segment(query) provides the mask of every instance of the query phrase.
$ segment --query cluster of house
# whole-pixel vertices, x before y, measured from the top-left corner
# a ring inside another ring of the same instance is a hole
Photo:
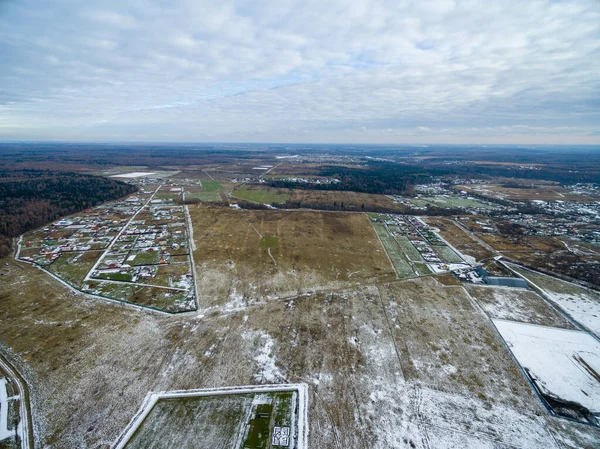
[[[20,257],[21,259],[43,265],[48,265],[60,257],[63,252],[79,252],[104,249],[123,228],[131,216],[138,210],[142,203],[137,194],[127,199],[115,202],[110,205],[86,210],[84,215],[71,217],[59,220],[45,227],[26,236],[23,248],[39,248],[38,254]],[[71,263],[76,262],[75,258],[71,259]],[[131,205],[135,201],[135,205]]]
[[[466,190],[454,190],[446,183],[440,182],[433,183],[415,186],[414,190],[416,194],[414,197],[410,197],[399,195],[389,195],[389,198],[393,200],[396,204],[401,204],[416,210],[427,210],[429,204],[436,206],[448,208],[457,208],[472,214],[485,213],[492,207],[496,210],[500,211],[507,210],[515,210],[514,206],[501,205],[480,199],[474,199]],[[452,199],[472,200],[476,200],[478,203],[472,202],[470,205],[452,204]],[[474,206],[479,203],[485,204],[481,206]]]
[[[445,246],[445,244],[426,224],[414,217],[404,216],[388,216],[384,221],[389,231],[389,226],[393,226],[398,227],[401,234],[406,236],[427,263],[439,263],[443,262],[434,249],[432,245]],[[397,234],[393,231],[390,231],[393,237]]]
[[[520,225],[524,235],[568,237],[594,244],[600,244],[600,220],[589,222],[585,219],[579,220],[567,217],[551,217],[540,215],[519,214],[517,215],[501,215],[497,217],[512,223]]]
[[[304,177],[295,177],[276,178],[277,181],[294,183],[301,184],[312,184],[317,185],[336,184],[341,182],[338,178],[325,177],[321,177],[317,178],[313,177],[308,178]],[[243,182],[246,183],[250,183],[265,184],[275,179],[271,179],[259,177],[245,177],[243,178],[233,178],[231,181],[235,183]]]

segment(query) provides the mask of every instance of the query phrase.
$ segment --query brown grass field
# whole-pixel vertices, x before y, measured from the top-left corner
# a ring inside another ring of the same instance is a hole
[[[196,248],[194,252],[198,282],[201,309],[243,298],[247,300],[269,297],[286,297],[317,289],[340,287],[367,282],[380,282],[394,279],[395,275],[388,259],[366,215],[331,212],[259,210],[236,210],[224,207],[199,205],[189,208],[193,223]]]
[[[592,448],[600,437],[598,429],[553,418],[545,412],[486,317],[460,287],[442,287],[433,278],[301,296],[208,315],[169,316],[147,313],[73,294],[35,268],[5,259],[12,275],[0,277],[0,334],[1,348],[30,384],[36,441],[40,448],[108,448],[138,409],[148,391],[242,385],[260,382],[263,367],[256,360],[270,337],[275,342],[271,352],[281,382],[306,382],[309,386],[310,448],[417,448],[450,447],[439,442],[460,441],[462,447],[478,448],[482,440],[500,447],[565,448]]]
[[[404,208],[394,202],[385,195],[370,194],[346,191],[330,191],[308,190],[298,190],[291,190],[291,195],[290,202],[294,201],[309,205],[311,204],[317,207],[334,207],[334,201],[337,207],[342,207],[346,210],[362,211],[362,204],[367,208],[376,208],[401,212]]]
[[[465,289],[447,276],[398,281],[365,213],[263,210],[237,210],[224,206],[202,204],[190,206],[200,310],[172,317],[75,294],[35,267],[6,258],[0,261],[4,275],[0,276],[0,348],[30,385],[36,446],[53,449],[89,448],[108,449],[139,408],[147,392],[267,383],[304,382],[309,386],[309,447],[370,449],[466,447],[525,447],[539,449],[595,448],[600,438],[600,429],[560,420],[547,414],[490,321],[484,307],[520,303],[511,313],[557,321],[529,295],[503,298]],[[272,380],[264,380],[268,372],[275,373]]]
[[[453,223],[451,219],[439,217],[425,217],[423,220],[431,226],[438,229],[441,236],[453,246],[464,254],[472,256],[478,261],[492,257],[493,253],[483,246],[460,229]]]
[[[548,252],[564,250],[565,246],[559,241],[553,237],[531,236],[511,237],[498,234],[482,234],[478,236],[495,249],[499,251],[513,251],[530,252],[539,251]]]

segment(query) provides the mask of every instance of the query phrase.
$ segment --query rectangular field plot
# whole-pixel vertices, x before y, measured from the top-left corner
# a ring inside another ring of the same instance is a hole
[[[517,265],[506,263],[510,268],[524,277],[538,287],[544,294],[549,299],[561,308],[572,317],[597,335],[595,336],[600,336],[600,294],[580,286],[530,270],[524,268]]]
[[[232,191],[232,196],[238,198],[260,203],[270,204],[275,203],[283,203],[289,199],[291,196],[280,189],[271,189],[267,188],[244,185]]]
[[[186,199],[197,199],[204,202],[221,202],[222,199],[218,191],[211,191],[207,192],[186,193]]]
[[[305,405],[299,405],[300,397],[298,391],[288,388],[284,391],[275,391],[268,387],[272,391],[261,391],[261,387],[243,387],[243,393],[220,393],[194,395],[188,392],[159,395],[151,400],[122,436],[117,448],[137,449],[168,448],[173,447],[184,449],[188,448],[213,449],[218,448],[239,449],[304,448],[304,441],[298,427],[303,426],[304,419],[301,415]]]
[[[533,324],[571,329],[575,329],[573,325],[561,314],[552,307],[541,297],[536,292],[524,289],[508,288],[496,288],[471,285],[467,285],[466,288],[469,293],[492,319],[500,319],[516,321]]]
[[[450,264],[459,263],[463,262],[462,258],[448,246],[435,246],[435,251],[438,255],[445,263]]]
[[[424,260],[417,249],[415,247],[406,236],[402,235],[394,235],[395,240],[409,259],[414,262],[420,263],[424,262]],[[394,230],[391,226],[389,230]]]
[[[600,343],[588,333],[584,332],[520,323],[503,320],[493,320],[495,325],[517,359],[534,384],[549,408],[556,414],[583,422],[598,425],[598,417],[600,413]]]
[[[202,182],[201,180],[202,187],[202,191],[208,193],[213,192],[217,192],[224,189],[223,188],[223,187],[219,181],[211,180],[203,180]]]
[[[239,298],[256,299],[274,299],[330,287],[339,287],[394,279],[396,275],[376,234],[366,215],[331,212],[269,210],[238,210],[203,203],[189,207],[194,227],[194,245],[193,258],[197,269],[195,273],[199,290],[203,292],[200,307],[221,307]]]
[[[397,274],[398,278],[406,278],[414,276],[416,275],[412,268],[400,246],[394,238],[389,233],[384,225],[379,223],[372,223],[392,263]]]

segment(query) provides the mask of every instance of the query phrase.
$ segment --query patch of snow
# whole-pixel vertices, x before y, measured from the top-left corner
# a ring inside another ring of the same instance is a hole
[[[590,369],[600,373],[600,342],[586,332],[562,329],[503,320],[493,320],[496,327],[521,365],[528,371],[542,391],[565,400],[577,402],[595,413],[600,412],[600,382],[590,373]]]
[[[594,298],[590,295],[582,294],[574,294],[556,293],[543,290],[547,297],[562,308],[575,319],[593,331],[596,335],[600,335],[600,300]]]
[[[257,382],[272,382],[285,380],[285,378],[278,367],[276,365],[276,357],[272,354],[275,343],[274,339],[267,333],[263,331],[257,332],[246,332],[242,334],[242,337],[247,340],[259,340],[261,345],[254,359],[258,367],[258,372],[254,377]]]
[[[135,178],[148,176],[156,174],[155,172],[132,172],[128,173],[115,175],[109,176],[112,178]]]

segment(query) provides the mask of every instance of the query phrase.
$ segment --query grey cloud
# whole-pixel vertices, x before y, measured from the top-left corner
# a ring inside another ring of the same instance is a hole
[[[543,140],[562,135],[592,141],[599,123],[600,73],[600,5],[592,0],[553,1],[539,0],[524,2],[471,0],[463,1],[294,1],[106,1],[94,6],[86,2],[59,0],[46,4],[25,0],[4,5],[0,12],[0,114],[0,139],[160,140],[170,135],[169,140],[231,140],[248,135],[258,140],[307,140],[350,141],[370,137],[373,142],[417,138],[490,138],[529,135]]]

